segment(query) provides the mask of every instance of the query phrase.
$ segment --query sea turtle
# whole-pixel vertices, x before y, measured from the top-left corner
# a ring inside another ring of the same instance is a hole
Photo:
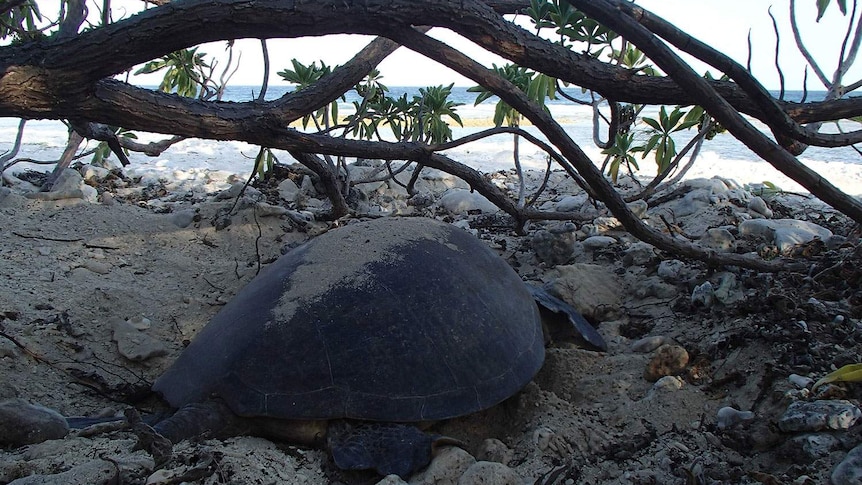
[[[260,433],[293,441],[329,446],[337,466],[347,469],[373,468],[382,474],[408,475],[428,463],[435,438],[408,424],[458,417],[489,408],[515,394],[532,379],[544,361],[544,340],[539,311],[529,290],[512,268],[479,239],[459,228],[429,219],[392,217],[347,225],[328,232],[288,252],[253,279],[203,329],[164,374],[152,386],[178,412],[153,426],[156,432],[174,442],[199,434]]]

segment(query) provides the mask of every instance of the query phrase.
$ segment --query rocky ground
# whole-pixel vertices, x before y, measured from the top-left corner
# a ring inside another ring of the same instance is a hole
[[[631,237],[559,172],[552,174],[538,206],[582,212],[586,223],[534,222],[526,235],[517,235],[487,202],[448,176],[429,172],[420,179],[420,195],[408,198],[402,188],[382,182],[363,185],[351,200],[360,218],[395,215],[435,217],[472,231],[508,260],[525,280],[544,285],[577,308],[596,326],[609,345],[605,353],[563,335],[550,344],[543,369],[521,393],[487,411],[435,425],[433,431],[462,440],[463,447],[443,447],[427,469],[410,478],[409,483],[676,484],[862,484],[861,385],[839,382],[813,387],[814,381],[840,366],[860,362],[862,339],[862,254],[858,226],[811,198],[717,179],[689,181],[664,192],[654,205],[632,205],[648,223],[718,250],[773,257],[782,252],[805,264],[806,271],[769,274],[679,260]],[[241,191],[240,179],[201,178],[192,185],[169,181],[125,179],[120,172],[84,166],[66,180],[57,195],[29,195],[26,179],[0,193],[0,430],[0,483],[204,483],[376,483],[383,477],[338,471],[324,451],[244,436],[220,440],[204,439],[175,445],[168,461],[157,465],[150,453],[135,449],[136,438],[123,421],[69,432],[54,410],[66,416],[114,416],[133,408],[144,414],[160,408],[148,388],[213,314],[265,265],[299,243],[334,226],[313,218],[326,206],[303,171],[278,170],[272,180]],[[509,172],[488,175],[502,188],[515,191],[515,177]],[[541,185],[541,174],[529,174],[528,186]],[[373,163],[356,168],[357,173],[374,171]],[[382,483],[404,483],[389,476]]]

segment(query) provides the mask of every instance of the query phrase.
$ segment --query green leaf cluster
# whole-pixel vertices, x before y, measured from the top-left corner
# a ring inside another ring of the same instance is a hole
[[[643,151],[643,146],[635,146],[634,141],[635,133],[617,133],[613,145],[601,152],[610,156],[610,162],[608,166],[608,174],[614,183],[617,181],[620,168],[624,165],[631,167],[638,171],[639,167],[634,154]]]
[[[348,133],[364,139],[383,138],[379,131],[381,127],[388,127],[395,139],[401,141],[415,141],[434,144],[443,143],[452,139],[453,135],[448,120],[463,126],[462,120],[456,109],[460,104],[449,99],[454,84],[425,87],[419,89],[419,94],[408,98],[407,93],[395,98],[386,95],[388,88],[379,83],[379,78],[375,78],[375,82],[357,86],[357,92],[364,97],[361,102],[354,101],[355,113],[346,118],[350,128]]]
[[[556,83],[555,79],[544,74],[538,73],[513,64],[507,64],[501,67],[494,64],[491,69],[497,74],[510,82],[526,93],[528,98],[546,108],[545,99],[556,99]],[[510,127],[515,127],[519,125],[521,116],[517,111],[500,99],[495,107],[494,122],[496,127],[502,126],[504,122]],[[494,96],[493,92],[482,86],[474,86],[467,89],[468,92],[478,93],[475,101],[474,106],[479,104]]]
[[[304,89],[318,81],[322,77],[331,73],[333,68],[321,62],[319,67],[316,62],[306,65],[293,58],[291,62],[293,69],[285,69],[277,73],[280,76],[286,81],[295,85],[297,91]],[[336,100],[312,113],[304,116],[302,120],[302,124],[303,128],[307,128],[312,119],[318,127],[329,127],[330,123],[338,123],[338,101]],[[339,99],[344,100],[344,96]]]
[[[255,164],[254,166],[259,180],[263,180],[266,176],[266,174],[270,173],[277,160],[271,149],[263,146],[259,151],[255,159]]]
[[[817,10],[818,8],[818,14],[816,20],[819,22],[832,0],[816,0]],[[837,0],[837,3],[843,16],[847,14],[847,7],[846,0]]]
[[[98,164],[112,155],[112,151],[107,142],[102,141],[96,148],[91,159],[91,164]],[[137,135],[135,133],[123,128],[111,126],[111,130],[120,138],[137,139]],[[129,150],[124,148],[123,150],[128,157],[129,154]]]
[[[574,43],[586,43],[584,51],[592,55],[597,56],[610,45],[613,40],[619,37],[616,33],[594,20],[588,17],[582,12],[576,9],[564,0],[531,0],[530,5],[524,12],[533,22],[538,32],[546,28],[554,29],[562,45],[568,45]]]
[[[205,58],[205,53],[198,53],[196,48],[176,51],[156,60],[147,63],[134,74],[148,74],[164,70],[165,72],[163,79],[159,86],[159,90],[163,92],[172,92],[185,97],[196,97],[203,82],[203,70],[210,67]]]
[[[655,159],[659,172],[666,170],[677,154],[676,146],[672,134],[692,127],[700,123],[701,117],[694,111],[689,112],[688,115],[677,106],[669,114],[665,106],[661,106],[658,119],[645,117],[641,119],[650,127],[650,136],[647,142],[643,146],[643,158],[655,149]]]
[[[0,15],[0,39],[4,39],[11,38],[15,41],[29,40],[41,36],[42,34],[39,29],[37,23],[43,19],[35,0],[30,0]]]

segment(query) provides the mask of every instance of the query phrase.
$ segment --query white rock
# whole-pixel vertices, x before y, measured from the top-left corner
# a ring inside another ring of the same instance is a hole
[[[849,451],[846,456],[833,470],[831,477],[831,481],[833,485],[859,485],[862,481],[862,445],[859,445]]]
[[[628,208],[633,212],[635,216],[639,218],[643,218],[647,215],[648,205],[646,201],[641,200],[637,200],[627,204]]]
[[[814,381],[812,378],[795,374],[791,374],[788,378],[789,382],[799,389],[805,389],[809,387]]]
[[[555,203],[555,211],[566,212],[576,212],[588,202],[588,197],[586,193],[584,193],[577,195],[567,195]]]
[[[486,198],[477,192],[463,189],[450,189],[440,198],[439,203],[446,211],[452,214],[463,214],[468,212],[477,210],[486,213],[494,213],[500,210]]]
[[[278,187],[278,191],[280,198],[286,201],[291,203],[295,202],[300,192],[299,188],[294,181],[288,178],[279,183]]]
[[[117,343],[118,352],[129,360],[140,362],[159,356],[167,355],[167,348],[162,342],[142,332],[125,320],[117,319],[112,323],[113,335],[112,339]]]
[[[702,284],[697,286],[696,286],[692,292],[691,299],[692,304],[699,304],[708,308],[712,306],[715,300],[715,291],[713,285],[708,280]]]
[[[819,400],[810,402],[798,401],[791,403],[785,413],[778,421],[778,428],[785,432],[818,431],[826,429],[837,430],[847,429],[854,425],[862,416],[862,411],[850,402],[845,400]]]
[[[720,251],[729,252],[734,250],[735,242],[734,236],[726,228],[709,228],[699,240],[699,244],[706,247]]]
[[[811,222],[791,219],[753,219],[742,222],[739,227],[740,234],[758,236],[777,246],[781,252],[787,252],[795,245],[807,243],[817,238],[825,241],[832,236],[832,231]]]
[[[748,208],[761,216],[769,219],[773,217],[773,212],[768,206],[764,200],[759,196],[755,196],[751,198],[748,204]]]
[[[446,447],[437,454],[425,470],[412,476],[409,481],[410,485],[435,485],[456,484],[458,480],[465,471],[476,462],[475,458],[461,448],[455,447]]]
[[[523,485],[524,481],[512,469],[507,466],[497,462],[479,461],[470,466],[459,479],[456,484],[461,485]]]
[[[729,406],[727,407],[723,407],[718,410],[716,424],[718,428],[724,430],[732,427],[742,422],[754,419],[754,413],[750,411],[741,411]]]

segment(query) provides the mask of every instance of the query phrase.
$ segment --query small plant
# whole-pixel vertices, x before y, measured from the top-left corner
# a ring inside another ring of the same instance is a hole
[[[624,165],[630,168],[639,169],[634,153],[643,151],[643,147],[633,146],[634,138],[634,133],[618,133],[612,146],[602,151],[602,153],[610,156],[610,163],[608,167],[608,174],[615,184],[617,181],[620,167]]]
[[[643,147],[643,158],[646,158],[647,154],[655,150],[655,159],[659,173],[664,172],[673,160],[677,153],[676,144],[671,134],[693,127],[698,124],[700,120],[682,119],[686,112],[677,107],[668,114],[666,107],[661,106],[658,119],[643,117],[643,121],[650,126],[650,138]]]
[[[106,141],[102,141],[95,149],[91,160],[91,164],[98,164],[110,157],[113,152]],[[137,139],[136,133],[119,127],[108,127],[114,132],[118,138]],[[129,153],[129,150],[123,147],[123,151],[128,157]]]
[[[159,86],[159,90],[163,92],[172,92],[185,97],[197,97],[200,87],[204,81],[203,69],[210,69],[204,53],[198,53],[196,48],[176,51],[161,58],[147,63],[134,74],[148,74],[163,70],[166,71],[162,81]]]
[[[308,65],[305,65],[293,58],[291,61],[293,69],[285,69],[277,73],[281,77],[288,82],[296,85],[296,90],[299,91],[315,83],[322,77],[331,73],[333,68],[321,62],[319,67],[315,61]],[[338,100],[332,102],[327,106],[322,107],[312,114],[308,114],[303,117],[302,122],[303,128],[307,128],[309,122],[313,120],[317,129],[328,128],[334,123],[338,123]],[[339,98],[343,101],[344,97]]]

